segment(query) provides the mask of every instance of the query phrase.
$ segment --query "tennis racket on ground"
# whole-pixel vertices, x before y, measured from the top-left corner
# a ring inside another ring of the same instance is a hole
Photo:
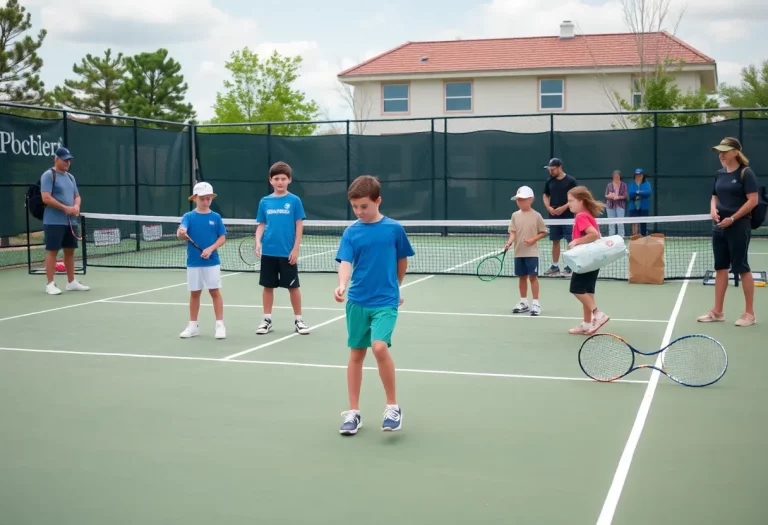
[[[657,370],[681,385],[692,387],[703,387],[715,383],[724,375],[728,363],[726,351],[718,341],[706,335],[697,334],[684,336],[676,339],[660,350],[648,353],[640,351],[633,347],[622,338],[612,334],[596,334],[586,339],[579,350],[578,359],[581,369],[588,377],[601,382],[612,382],[636,370],[644,368]],[[635,354],[650,356],[662,353],[661,357],[662,369],[650,364],[642,364],[635,366]]]
[[[485,282],[490,282],[499,276],[502,272],[504,261],[508,250],[505,250],[500,253],[491,255],[483,259],[478,263],[476,272],[479,279]]]
[[[250,266],[254,266],[258,264],[259,260],[256,256],[255,251],[255,237],[247,237],[242,240],[239,245],[239,255],[241,259],[245,264]]]

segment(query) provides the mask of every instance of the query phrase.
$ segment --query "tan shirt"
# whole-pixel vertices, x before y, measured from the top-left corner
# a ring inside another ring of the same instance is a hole
[[[543,218],[539,212],[532,210],[525,212],[519,210],[514,212],[511,218],[508,230],[511,233],[515,232],[514,251],[514,257],[538,257],[539,253],[538,247],[538,243],[529,246],[524,243],[524,239],[532,239],[541,233],[547,233],[548,231]]]

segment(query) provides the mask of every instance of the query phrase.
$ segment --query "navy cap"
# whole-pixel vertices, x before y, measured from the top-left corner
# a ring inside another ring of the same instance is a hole
[[[562,161],[558,158],[552,158],[547,165],[544,166],[544,168],[555,167],[559,167],[563,166],[563,165]]]
[[[636,175],[640,174],[644,174],[644,170],[642,168],[638,168],[634,170],[634,174]]]
[[[55,156],[63,160],[67,160],[74,159],[70,152],[67,148],[63,147],[59,147],[55,152]]]

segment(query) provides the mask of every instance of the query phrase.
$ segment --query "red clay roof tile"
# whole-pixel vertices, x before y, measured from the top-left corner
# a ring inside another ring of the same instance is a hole
[[[615,34],[578,35],[571,39],[561,39],[557,36],[517,38],[419,42],[408,42],[340,73],[339,76],[460,72],[553,68],[637,66],[641,64],[638,42],[640,35],[624,33]],[[655,64],[658,56],[682,59],[687,63],[714,64],[714,60],[666,32],[642,34],[642,43],[646,65]],[[428,59],[422,63],[423,56]]]

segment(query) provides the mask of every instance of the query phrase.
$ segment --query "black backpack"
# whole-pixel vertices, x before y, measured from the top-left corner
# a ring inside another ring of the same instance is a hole
[[[759,229],[765,221],[768,210],[768,197],[766,194],[766,187],[761,185],[758,189],[758,204],[751,212],[751,225],[752,229]]]
[[[758,186],[758,202],[755,208],[752,209],[750,213],[751,225],[751,229],[759,229],[765,221],[768,210],[768,197],[766,194],[766,186]],[[743,185],[744,172],[745,167],[741,173],[741,180]]]
[[[29,186],[26,195],[26,201],[28,210],[33,217],[39,220],[43,220],[44,212],[46,206],[43,202],[42,197],[41,184],[39,179],[36,183]],[[55,169],[51,169],[53,182],[55,185],[56,173]]]

